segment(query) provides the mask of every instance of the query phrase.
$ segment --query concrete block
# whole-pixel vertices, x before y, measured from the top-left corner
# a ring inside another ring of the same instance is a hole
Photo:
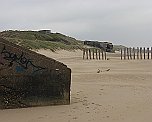
[[[38,54],[34,52],[9,42],[1,38],[0,39],[0,109],[13,108],[31,107],[38,106],[56,105],[65,104],[70,104],[70,95],[71,75],[71,70],[65,65],[53,59],[47,57],[43,55]]]

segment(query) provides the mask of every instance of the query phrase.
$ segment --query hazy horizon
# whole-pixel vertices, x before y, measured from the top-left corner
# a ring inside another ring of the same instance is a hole
[[[82,40],[89,40],[108,41],[114,44],[123,45],[133,47],[141,46],[150,47],[152,46],[151,32],[152,28],[152,15],[151,17],[152,11],[152,1],[148,0],[141,1],[135,0],[128,0],[124,1],[120,0],[82,0],[84,1],[76,0],[78,1],[72,0],[61,0],[63,1],[55,0],[10,0],[12,1],[6,0],[0,0],[1,4],[0,5],[0,31],[9,30],[30,30],[49,29],[53,32],[57,32]]]

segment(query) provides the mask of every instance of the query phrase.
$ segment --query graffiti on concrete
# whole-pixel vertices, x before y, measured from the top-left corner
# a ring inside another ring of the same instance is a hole
[[[4,61],[2,60],[6,60],[9,61],[8,67],[12,67],[15,61],[18,65],[19,64],[20,65],[16,67],[16,71],[19,72],[25,70],[26,70],[30,67],[32,67],[33,71],[33,73],[43,70],[47,69],[39,66],[35,66],[37,65],[33,64],[32,60],[25,57],[23,52],[22,51],[20,55],[18,55],[15,53],[11,52],[6,49],[5,44],[0,54],[0,64],[3,65],[4,65]]]
[[[26,70],[24,68],[20,66],[16,66],[16,72],[21,73],[19,72],[24,72]]]
[[[0,55],[0,64],[3,65],[4,65],[4,61],[2,60],[4,60],[1,54]]]

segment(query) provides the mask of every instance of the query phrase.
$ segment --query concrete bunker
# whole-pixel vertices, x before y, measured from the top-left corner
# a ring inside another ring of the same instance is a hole
[[[70,104],[70,95],[71,75],[71,70],[65,65],[53,59],[47,57],[43,55],[38,54],[34,52],[9,42],[1,38],[0,39],[0,109],[13,108],[33,107],[38,106],[56,105],[63,104]]]

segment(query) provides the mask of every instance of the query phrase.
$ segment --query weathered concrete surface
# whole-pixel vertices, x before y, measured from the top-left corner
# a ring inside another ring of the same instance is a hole
[[[105,42],[91,41],[84,41],[84,45],[86,45],[96,47],[101,49],[106,52],[113,52],[113,44],[109,42]]]
[[[38,106],[52,105],[65,104],[69,104],[70,102],[70,95],[71,75],[71,71],[67,66],[62,63],[58,62],[53,59],[47,58],[47,57],[25,49],[17,45],[11,43],[1,38],[0,39],[0,109],[11,108],[29,107]]]

